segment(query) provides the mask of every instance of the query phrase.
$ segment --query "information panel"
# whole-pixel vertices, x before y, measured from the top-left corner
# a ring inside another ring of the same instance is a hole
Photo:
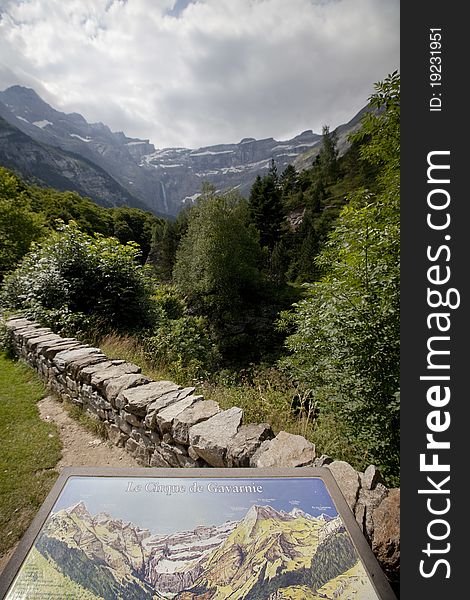
[[[79,598],[85,600],[123,598],[131,600],[253,599],[336,599],[377,600],[394,596],[328,469],[253,470],[249,469],[191,469],[83,470],[71,469],[61,477],[9,565],[0,591],[5,599],[54,599]]]

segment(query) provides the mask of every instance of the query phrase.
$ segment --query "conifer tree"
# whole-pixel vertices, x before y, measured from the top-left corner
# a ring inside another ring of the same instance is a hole
[[[282,192],[283,197],[296,193],[299,189],[298,174],[295,168],[291,163],[285,169],[281,175],[280,180],[280,184]]]
[[[271,160],[271,165],[268,174],[262,178],[258,175],[251,189],[249,204],[253,221],[260,234],[260,241],[262,246],[267,246],[271,252],[275,244],[281,238],[281,228],[284,217],[281,199],[281,191],[275,163]]]
[[[336,132],[330,132],[329,125],[324,125],[322,131],[322,146],[318,158],[318,164],[322,178],[326,184],[330,183],[335,180],[338,174],[338,151],[337,144],[338,140]]]

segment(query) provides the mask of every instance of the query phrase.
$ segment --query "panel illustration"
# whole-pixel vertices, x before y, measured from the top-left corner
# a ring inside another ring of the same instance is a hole
[[[7,600],[56,598],[154,600],[232,599],[377,600],[378,596],[348,532],[322,479],[317,477],[246,479],[94,477],[73,476],[68,479],[6,596]]]

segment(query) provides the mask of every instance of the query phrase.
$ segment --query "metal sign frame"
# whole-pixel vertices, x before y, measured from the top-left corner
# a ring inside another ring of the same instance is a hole
[[[375,592],[380,600],[396,600],[396,597],[355,519],[330,470],[326,468],[271,468],[267,469],[241,468],[213,468],[207,469],[181,468],[81,468],[69,467],[62,472],[15,551],[0,577],[0,598],[4,598],[9,590],[29,552],[42,529],[56,502],[71,477],[115,478],[150,479],[191,479],[195,480],[220,479],[251,479],[255,480],[270,479],[283,479],[316,478],[322,480],[349,535]]]

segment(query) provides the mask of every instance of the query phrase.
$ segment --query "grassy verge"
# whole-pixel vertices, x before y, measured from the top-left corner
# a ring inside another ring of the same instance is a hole
[[[57,477],[57,473],[54,468],[60,457],[61,444],[55,425],[44,422],[40,419],[36,403],[45,395],[45,389],[33,371],[24,365],[11,361],[0,353],[0,556],[18,541],[31,522]]]

